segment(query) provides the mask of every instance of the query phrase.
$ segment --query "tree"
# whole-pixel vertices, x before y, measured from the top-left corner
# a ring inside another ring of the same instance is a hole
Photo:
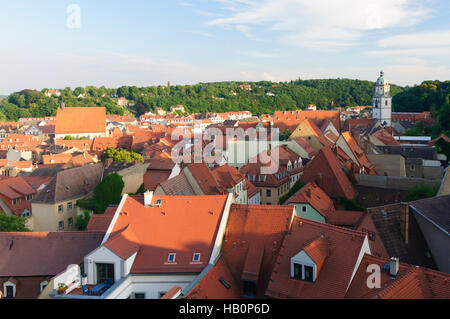
[[[30,232],[30,231],[26,226],[27,220],[25,217],[9,216],[6,215],[2,212],[0,212],[0,232]]]
[[[136,152],[129,152],[123,149],[112,148],[108,148],[104,153],[103,156],[103,160],[105,160],[109,158],[113,159],[113,161],[118,162],[124,162],[126,161],[131,163],[132,162],[137,161],[143,163],[144,159],[141,155]]]
[[[291,133],[287,128],[280,136],[280,141],[287,141],[291,135]]]
[[[408,190],[408,194],[405,201],[409,202],[432,197],[436,196],[436,195],[439,190],[440,186],[440,184],[438,184],[433,187],[434,186],[429,186],[424,183],[420,183],[413,187]]]
[[[78,206],[87,210],[92,211],[96,214],[103,214],[109,205],[114,205],[119,204],[122,197],[122,191],[124,187],[123,177],[117,174],[118,173],[114,173],[109,175],[99,184],[95,188],[93,197],[89,199],[84,199],[76,201]]]
[[[298,180],[294,185],[289,191],[286,195],[280,197],[279,202],[280,205],[282,205],[291,197],[305,185],[305,182],[302,180]]]
[[[84,209],[83,214],[79,215],[76,216],[75,222],[75,226],[78,231],[84,231],[89,223],[90,217],[91,216],[89,211]]]

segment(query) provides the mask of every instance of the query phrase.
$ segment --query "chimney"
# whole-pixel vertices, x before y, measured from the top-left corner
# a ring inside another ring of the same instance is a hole
[[[145,207],[149,207],[150,206],[152,201],[153,193],[152,191],[146,191],[144,194],[144,205]]]
[[[399,269],[399,258],[396,257],[392,257],[390,260],[390,276],[392,277],[396,277],[398,273]]]

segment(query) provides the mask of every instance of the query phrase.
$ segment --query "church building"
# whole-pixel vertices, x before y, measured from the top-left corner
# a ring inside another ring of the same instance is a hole
[[[389,127],[391,126],[392,122],[391,118],[392,114],[392,98],[390,94],[390,86],[384,77],[384,73],[382,70],[380,76],[377,80],[375,90],[375,94],[373,98],[373,118],[377,119],[382,125]]]

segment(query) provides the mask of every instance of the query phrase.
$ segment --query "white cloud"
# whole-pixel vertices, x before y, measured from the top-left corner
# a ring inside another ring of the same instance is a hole
[[[254,51],[240,51],[239,54],[250,57],[257,58],[274,58],[279,57],[279,55],[275,53],[266,52]]]
[[[387,50],[378,50],[368,51],[367,54],[373,56],[407,56],[405,57],[412,56],[422,56],[445,55],[450,55],[450,47],[445,48],[407,48]]]
[[[384,47],[396,47],[400,46],[415,47],[433,47],[450,46],[450,30],[435,30],[435,31],[412,33],[405,34],[393,36],[383,39],[379,41],[379,46]]]
[[[319,0],[262,0],[257,2],[237,0],[218,0],[223,6],[226,16],[208,21],[210,26],[234,27],[250,37],[254,35],[254,29],[277,31],[282,33],[281,40],[285,43],[298,46],[319,48],[323,46],[343,47],[355,44],[363,35],[365,31],[395,27],[406,27],[415,25],[428,17],[431,11],[419,4],[417,0]]]

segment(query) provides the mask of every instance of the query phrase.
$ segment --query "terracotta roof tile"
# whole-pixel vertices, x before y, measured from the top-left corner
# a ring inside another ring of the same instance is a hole
[[[188,272],[192,273],[199,272],[209,263],[215,239],[228,195],[220,195],[216,196],[153,196],[152,202],[153,206],[158,199],[162,203],[158,206],[144,207],[144,196],[129,196],[126,200],[113,227],[111,235],[105,245],[118,255],[124,257],[138,251],[131,270],[132,274],[179,272]],[[168,253],[176,253],[175,262],[168,262]],[[193,253],[201,253],[200,261],[193,262]]]
[[[306,182],[315,181],[329,196],[334,194],[349,199],[353,199],[356,195],[355,191],[347,176],[342,169],[340,164],[331,147],[327,146],[322,148],[312,161],[307,164],[304,168],[304,172],[301,178]]]
[[[65,107],[64,109],[58,108],[57,112],[56,121],[55,134],[65,134],[88,133],[101,133],[106,134],[106,111],[105,107]]]
[[[69,264],[80,264],[83,260],[84,256],[99,246],[104,236],[104,232],[56,232],[54,233],[0,233],[0,266],[0,277],[11,276],[15,277],[28,276],[54,276],[66,269]]]

